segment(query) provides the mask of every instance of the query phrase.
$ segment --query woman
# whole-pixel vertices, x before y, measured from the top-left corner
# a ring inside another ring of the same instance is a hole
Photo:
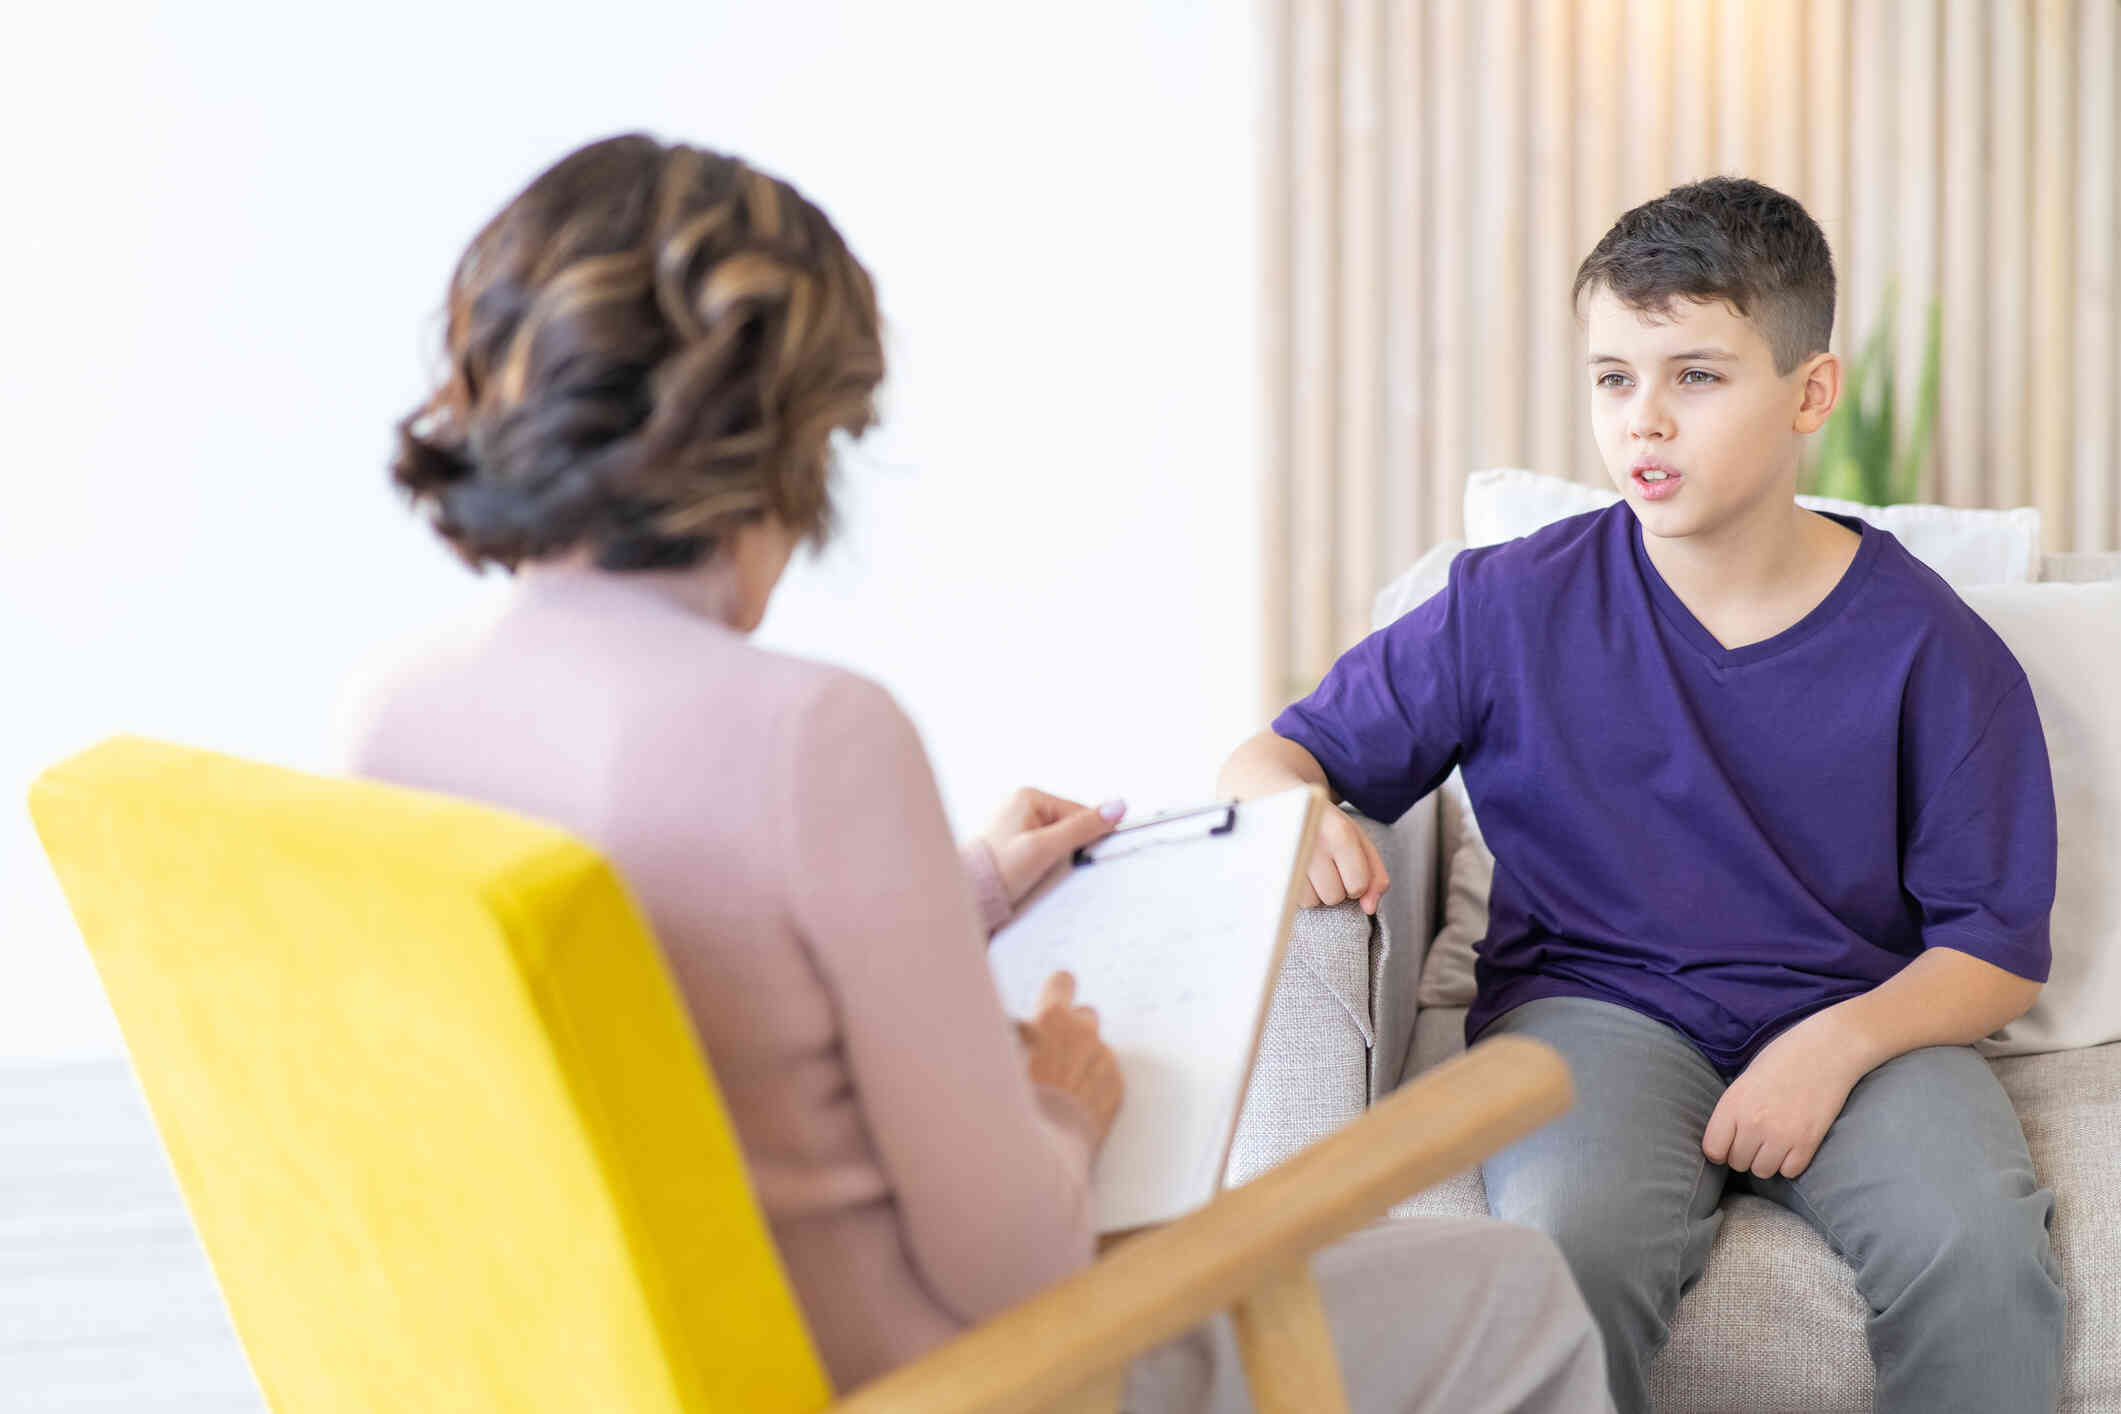
[[[1093,1251],[1086,1175],[1122,1101],[1118,1068],[1063,974],[1020,1030],[1004,1017],[980,948],[1046,870],[1119,817],[1024,791],[959,855],[915,729],[883,690],[854,674],[748,644],[795,544],[829,535],[831,435],[866,430],[884,368],[873,284],[823,213],[788,185],[728,157],[633,135],[588,145],[538,177],[474,238],[449,288],[445,378],[400,428],[393,477],[468,564],[511,570],[519,587],[499,619],[445,638],[367,694],[351,751],[357,773],[503,805],[562,825],[605,851],[643,902],[712,1061],[773,1234],[824,1361],[839,1389],[856,1386],[1085,1265]],[[1359,1234],[1317,1263],[1361,1408],[1603,1408],[1602,1354],[1557,1254],[1527,1233],[1488,1224],[1404,1224]],[[1244,1407],[1226,1318],[1136,1362],[1129,1403],[1144,1410]]]

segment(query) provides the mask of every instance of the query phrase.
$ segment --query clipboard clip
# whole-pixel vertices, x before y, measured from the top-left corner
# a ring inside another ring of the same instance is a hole
[[[1106,836],[1074,851],[1072,861],[1076,868],[1157,844],[1228,834],[1235,828],[1238,801],[1232,800],[1163,813],[1116,829]],[[1201,822],[1181,831],[1173,831],[1169,827],[1194,821]],[[1135,838],[1114,847],[1113,842],[1129,834]],[[1154,836],[1142,835],[1143,831],[1155,831]]]

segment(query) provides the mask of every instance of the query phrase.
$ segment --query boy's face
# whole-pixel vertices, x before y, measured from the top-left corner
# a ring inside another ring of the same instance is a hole
[[[1723,302],[1699,303],[1679,297],[1656,323],[1600,288],[1591,293],[1586,309],[1593,431],[1606,469],[1648,533],[1672,540],[1716,531],[1794,496],[1801,437],[1824,423],[1838,389],[1838,362],[1829,354],[1814,354],[1785,376],[1776,374],[1772,349],[1754,325]]]

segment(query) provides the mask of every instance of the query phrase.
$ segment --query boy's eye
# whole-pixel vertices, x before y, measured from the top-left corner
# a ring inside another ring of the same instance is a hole
[[[1597,378],[1595,386],[1602,387],[1614,387],[1619,385],[1609,380],[1622,378],[1625,376],[1615,372],[1609,372]]]
[[[1699,374],[1704,382],[1710,382],[1717,381],[1717,376],[1705,370],[1699,369],[1692,369],[1683,373],[1681,381],[1683,382]]]

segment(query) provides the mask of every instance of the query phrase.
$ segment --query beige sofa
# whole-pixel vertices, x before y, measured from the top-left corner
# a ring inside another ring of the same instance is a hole
[[[1229,1164],[1229,1180],[1242,1181],[1356,1115],[1378,1095],[1463,1048],[1463,1008],[1420,1007],[1415,1000],[1426,954],[1444,922],[1438,791],[1389,828],[1356,816],[1379,845],[1394,883],[1374,921],[1348,903],[1299,915]],[[1869,1411],[1873,1372],[1864,1337],[1865,1308],[1846,1265],[1804,1221],[1761,1198],[1727,1197],[1726,1219],[1704,1275],[1677,1309],[1671,1342],[1652,1368],[1656,1407],[1677,1414]],[[2052,1235],[2070,1301],[2062,1409],[2066,1411],[2121,1411],[2121,1043],[1991,1061],[2020,1115],[2039,1177],[2058,1195]],[[1400,1204],[1392,1214],[1486,1215],[1485,1189],[1474,1169]],[[2121,579],[2121,555],[2046,556],[2040,579]]]

